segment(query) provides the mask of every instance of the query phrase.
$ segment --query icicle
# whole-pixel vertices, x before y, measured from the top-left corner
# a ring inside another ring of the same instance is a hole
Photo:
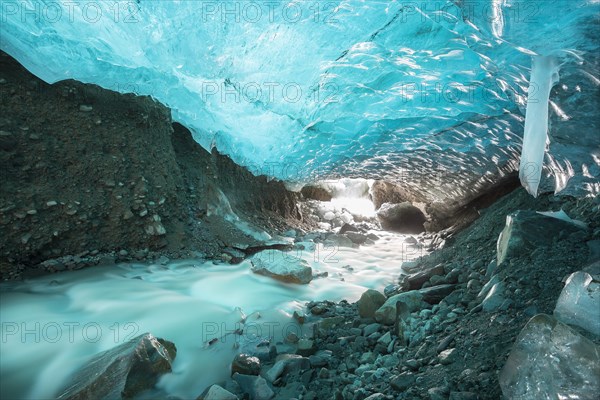
[[[526,112],[525,128],[519,174],[521,183],[532,196],[537,197],[538,188],[541,177],[543,160],[547,141],[548,121],[548,107],[551,88],[559,81],[559,65],[555,56],[533,56],[532,61],[532,67]]]

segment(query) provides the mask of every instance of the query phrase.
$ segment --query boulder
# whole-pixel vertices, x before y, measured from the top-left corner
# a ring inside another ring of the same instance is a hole
[[[335,247],[333,248],[342,247],[355,247],[355,245],[348,235],[348,233],[344,234],[330,234],[326,239],[324,243],[328,248]]]
[[[231,372],[232,376],[235,372],[246,375],[259,375],[261,366],[259,358],[245,354],[237,354],[234,359],[232,363]]]
[[[415,383],[416,379],[415,375],[409,372],[405,372],[393,378],[390,382],[391,387],[400,392],[402,392],[411,387]]]
[[[386,181],[376,180],[371,186],[370,191],[370,195],[373,203],[375,207],[375,209],[379,209],[384,203],[399,203],[403,202],[407,200],[406,196],[398,186]]]
[[[326,189],[316,186],[308,185],[301,188],[301,194],[307,199],[311,199],[321,201],[332,201],[332,195]]]
[[[331,350],[320,350],[315,354],[310,356],[309,359],[310,364],[311,368],[316,368],[323,367],[327,366],[332,357],[333,353]]]
[[[363,293],[357,303],[359,315],[363,318],[373,318],[376,311],[385,303],[386,299],[384,295],[377,291],[372,289],[370,289]]]
[[[268,250],[257,253],[250,259],[252,272],[262,275],[272,277],[272,278],[286,283],[307,284],[312,280],[312,269],[304,259],[291,256],[284,252],[279,250]]]
[[[339,234],[343,234],[349,232],[359,232],[359,229],[356,227],[348,223],[345,223],[340,229],[338,232]]]
[[[499,376],[499,384],[506,399],[595,399],[600,391],[600,347],[559,321],[552,317],[544,314],[540,314],[535,316],[528,322],[519,335]]]
[[[311,366],[309,359],[299,355],[289,354],[285,354],[278,357],[276,362],[270,370],[266,372],[265,377],[269,382],[273,382],[285,374],[308,370]]]
[[[497,265],[500,266],[509,259],[515,257],[520,257],[529,254],[538,247],[548,247],[552,245],[554,240],[558,238],[561,232],[572,233],[579,231],[583,228],[578,224],[532,211],[526,211],[520,210],[507,216],[505,226],[498,239],[497,244]]]
[[[313,354],[318,350],[314,341],[310,339],[303,338],[298,341],[297,345],[297,349],[296,353],[302,356],[307,357]]]
[[[154,387],[161,375],[172,371],[171,365],[176,355],[175,344],[155,337],[149,333],[145,333],[112,349],[100,353],[92,358],[85,366],[75,373],[67,387],[58,395],[57,399],[81,400],[93,398],[128,399]]]
[[[424,283],[428,281],[433,276],[440,275],[444,275],[445,273],[443,264],[436,265],[437,266],[423,270],[419,272],[406,276],[403,280],[402,284],[402,288],[407,291],[421,289]]]
[[[196,400],[238,400],[238,397],[234,394],[223,388],[217,385],[212,385],[203,392]]]
[[[346,232],[346,235],[354,244],[361,245],[365,243],[369,240],[367,236],[363,234],[349,231],[350,232]]]
[[[377,212],[377,215],[383,229],[403,233],[409,233],[414,234],[423,232],[425,229],[423,224],[426,222],[426,218],[422,211],[408,202],[396,204],[384,203]]]
[[[235,373],[232,378],[238,383],[242,391],[249,396],[251,400],[269,400],[275,396],[274,392],[269,386],[266,380],[260,376],[250,375],[244,375],[237,373]]]
[[[377,322],[387,325],[393,325],[396,319],[396,304],[403,301],[409,313],[420,309],[423,305],[423,295],[418,291],[410,291],[408,292],[404,292],[393,296],[387,299],[383,305],[375,312],[374,317]]]
[[[418,290],[422,296],[423,301],[431,305],[439,304],[443,299],[455,290],[455,285],[449,284],[438,285]]]

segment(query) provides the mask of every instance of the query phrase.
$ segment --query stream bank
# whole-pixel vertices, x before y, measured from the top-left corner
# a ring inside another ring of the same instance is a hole
[[[0,235],[4,238],[0,244],[0,280],[18,279],[23,273],[28,276],[114,262],[188,258],[198,254],[216,258],[233,245],[254,246],[264,243],[239,230],[234,223],[214,214],[224,201],[239,218],[255,225],[257,230],[284,231],[290,227],[309,228],[311,221],[304,221],[296,203],[299,195],[288,191],[281,182],[269,181],[263,176],[257,177],[216,152],[208,153],[193,140],[190,132],[181,125],[172,123],[170,110],[149,98],[119,93],[74,81],[66,81],[49,85],[32,75],[8,55],[0,52],[0,169],[2,173],[2,189],[0,193]]]

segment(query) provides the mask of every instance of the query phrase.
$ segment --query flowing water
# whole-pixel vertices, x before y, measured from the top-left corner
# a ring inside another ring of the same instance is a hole
[[[270,278],[253,274],[248,260],[237,265],[217,264],[200,259],[174,262],[167,265],[151,264],[123,264],[98,267],[52,275],[28,281],[0,285],[0,313],[2,349],[0,360],[0,397],[5,399],[22,398],[40,399],[55,396],[72,373],[96,353],[113,347],[144,332],[149,332],[174,342],[179,350],[171,373],[164,376],[157,385],[169,393],[186,398],[196,398],[207,385],[226,379],[230,363],[236,353],[260,338],[269,337],[278,342],[292,331],[300,336],[308,333],[294,323],[292,315],[295,310],[302,310],[306,302],[311,300],[356,301],[366,288],[383,289],[387,284],[396,283],[402,262],[423,255],[423,250],[405,243],[406,236],[379,232],[380,238],[374,245],[358,248],[325,249],[320,245],[304,243],[307,249],[300,256],[310,262],[314,270],[328,273],[327,277],[316,279],[307,285],[284,284]],[[230,334],[239,327],[241,318],[246,318],[244,336]],[[208,345],[212,338],[220,338],[216,344]]]

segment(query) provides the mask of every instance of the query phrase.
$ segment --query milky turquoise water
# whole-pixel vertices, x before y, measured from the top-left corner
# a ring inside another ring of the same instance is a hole
[[[312,300],[356,301],[366,288],[382,289],[397,280],[402,262],[424,254],[421,250],[407,246],[402,235],[385,234],[375,245],[354,249],[349,248],[327,249],[306,243],[308,249],[298,256],[310,262],[314,270],[328,273],[328,277],[314,280],[308,285],[285,284],[250,272],[250,263],[246,261],[238,265],[215,264],[201,260],[176,261],[166,265],[123,264],[115,266],[100,266],[83,270],[51,275],[23,282],[2,284],[0,302],[1,342],[0,373],[0,395],[3,399],[24,398],[34,399],[51,398],[64,386],[69,375],[96,353],[113,347],[144,332],[173,341],[179,350],[171,374],[165,375],[158,385],[169,393],[186,398],[196,398],[205,387],[228,376],[230,362],[236,353],[250,346],[262,337],[272,337],[276,342],[291,331],[301,335],[305,333],[292,319],[293,310],[302,310],[305,302]],[[239,322],[245,314],[247,318],[244,336],[226,335],[240,326]],[[208,346],[207,342],[216,337],[221,338],[218,343]]]

